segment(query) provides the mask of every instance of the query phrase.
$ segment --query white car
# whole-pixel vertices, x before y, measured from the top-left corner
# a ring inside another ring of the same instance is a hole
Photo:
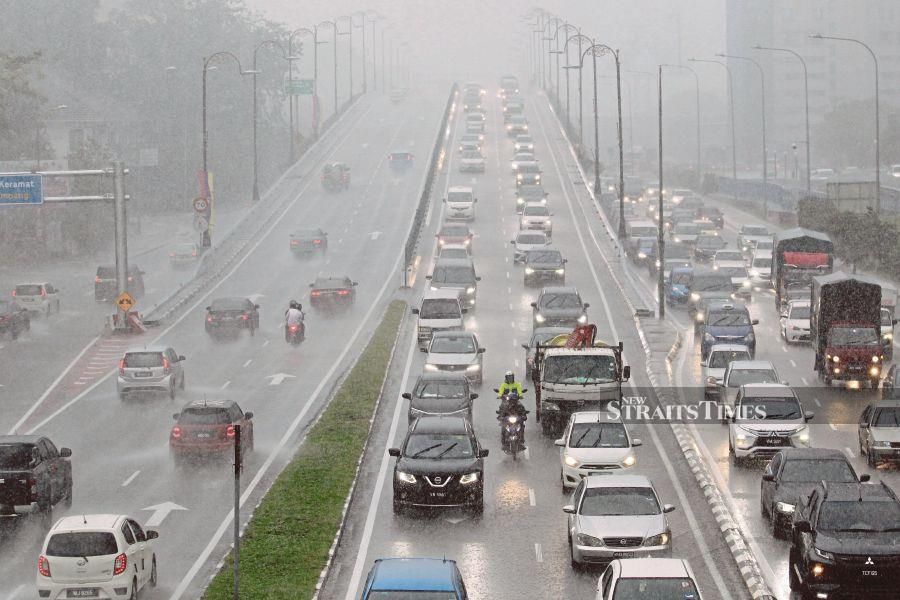
[[[158,581],[155,542],[159,534],[152,530],[145,531],[136,520],[124,515],[100,514],[79,515],[59,519],[47,533],[37,564],[36,586],[39,597],[55,600],[73,598],[137,598],[139,591],[148,585],[155,587]]]
[[[60,302],[59,289],[46,282],[41,283],[34,283],[20,284],[16,286],[12,294],[16,299],[21,307],[29,311],[40,312],[48,315],[54,311],[58,313],[60,310]]]
[[[755,384],[745,384],[739,388],[729,426],[729,453],[736,466],[742,466],[747,459],[765,458],[769,459],[782,449],[788,447],[810,447],[810,434],[807,422],[813,418],[814,413],[804,411],[799,399],[795,393],[789,386],[777,383]]]
[[[716,251],[713,260],[713,267],[723,263],[737,263],[739,262],[743,264],[744,260],[744,256],[742,252],[738,250],[724,249]]]
[[[546,234],[540,231],[519,231],[515,239],[510,242],[514,248],[514,262],[517,263],[523,262],[528,251],[542,248],[547,246],[551,243]]]
[[[561,484],[563,493],[573,488],[583,479],[591,475],[620,474],[637,464],[633,448],[640,446],[643,441],[631,437],[622,421],[609,412],[601,411],[583,411],[572,414],[561,438],[555,441],[555,445],[560,447],[561,475]]]
[[[461,305],[458,291],[441,289],[428,291],[422,299],[419,307],[411,310],[412,314],[417,315],[417,336],[420,346],[427,346],[430,342],[433,334],[440,331],[460,331],[464,330],[463,316],[468,310]]]
[[[537,163],[536,157],[533,153],[529,152],[517,152],[514,157],[510,162],[511,166],[511,170],[514,174],[517,172],[520,164],[527,163]]]
[[[472,172],[481,173],[485,172],[485,160],[480,151],[474,150],[470,150],[462,152],[459,165],[459,172]]]
[[[515,152],[517,153],[525,151],[534,152],[534,141],[533,137],[529,134],[521,134],[517,135],[514,147]]]
[[[748,300],[752,298],[752,283],[746,266],[742,260],[737,262],[722,262],[714,267],[714,270],[728,275],[731,279],[735,296],[744,298]]]
[[[702,379],[705,383],[705,396],[716,396],[719,388],[723,381],[726,369],[730,363],[737,360],[748,361],[752,359],[748,347],[740,344],[713,344],[710,349],[707,360],[701,362],[702,374]]]
[[[520,221],[520,230],[526,231],[529,230],[536,230],[545,232],[548,237],[552,236],[552,215],[546,205],[538,203],[528,203],[524,206]]]
[[[767,250],[755,250],[751,256],[749,267],[749,274],[755,285],[769,285],[771,281],[772,260],[773,260],[772,252]]]
[[[757,384],[779,383],[780,379],[777,371],[771,361],[761,360],[733,360],[726,368],[722,381],[718,386],[718,402],[729,409],[734,407],[737,394],[741,386],[748,384]]]
[[[458,331],[443,331],[433,333],[431,341],[427,348],[422,348],[421,351],[427,353],[425,368],[425,372],[463,372],[470,382],[479,385],[483,382],[483,355],[486,349],[480,346],[477,338],[472,332]]]
[[[703,600],[698,584],[689,564],[682,558],[635,558],[633,559],[618,559],[611,561],[598,580],[596,600],[619,600],[641,598],[660,598],[684,600]]]
[[[445,218],[448,220],[474,220],[475,216],[475,206],[477,199],[472,188],[465,186],[455,186],[449,188],[447,192],[447,197],[443,200],[447,208]]]
[[[482,150],[483,142],[483,134],[473,133],[465,133],[460,138],[460,142],[459,151],[461,152],[466,149],[469,145],[473,145],[475,150]]]
[[[793,300],[788,302],[785,312],[781,315],[781,333],[782,337],[787,343],[791,343],[811,340],[810,318],[811,306],[810,301],[798,300]]]
[[[750,253],[752,249],[752,245],[757,241],[765,238],[771,239],[772,235],[766,226],[760,225],[742,225],[738,233],[737,242],[737,247],[746,253]]]

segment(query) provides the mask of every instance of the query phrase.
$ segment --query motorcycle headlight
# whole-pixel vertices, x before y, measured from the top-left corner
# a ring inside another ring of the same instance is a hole
[[[582,464],[578,460],[571,456],[567,455],[566,455],[564,459],[564,462],[569,466],[573,468],[577,468]]]
[[[535,321],[539,323],[542,323],[546,321],[546,318],[542,315],[539,312],[535,317]]]
[[[439,238],[438,243],[438,244],[442,246],[446,243],[445,242],[443,239]]]
[[[643,546],[647,547],[660,546],[664,546],[668,544],[671,536],[669,531],[662,533],[645,539]]]
[[[836,355],[832,356],[832,361],[835,363],[839,363],[840,361],[840,357]]]
[[[466,289],[466,293],[470,295],[475,293],[476,290],[475,287],[470,287]]]
[[[430,364],[426,364],[424,368],[427,371],[433,372],[439,370],[437,366],[438,365]]]
[[[587,315],[586,314],[582,314],[578,319],[577,321],[582,324],[586,323],[587,319]]]
[[[507,421],[512,424],[514,424],[518,422],[518,419],[515,415],[507,417]]]
[[[604,545],[601,539],[583,533],[579,533],[575,535],[577,545],[583,546],[596,547],[601,547]]]
[[[883,338],[887,341],[892,341],[893,339],[893,334],[892,332],[888,332],[883,335]]]
[[[551,411],[560,411],[559,406],[555,403],[543,401],[542,400],[541,407],[542,410]]]
[[[532,274],[534,273],[534,269],[530,267],[526,267],[525,269],[525,273],[528,274]]]
[[[755,341],[755,335],[752,331],[745,336],[745,340],[749,342],[751,342]]]
[[[436,291],[440,288],[434,286],[430,286],[430,290],[432,291]]]
[[[415,476],[411,474],[400,471],[396,471],[396,476],[399,481],[410,484],[415,484],[417,480]]]
[[[479,474],[476,472],[468,473],[461,476],[459,482],[460,484],[465,485],[471,484],[477,482],[479,478]]]
[[[634,455],[629,455],[622,461],[622,465],[627,468],[627,467],[631,467],[635,465],[636,463],[636,459]]]
[[[556,269],[555,273],[558,275],[562,275],[565,274],[565,269],[563,268],[558,268],[560,269]]]
[[[793,513],[795,509],[795,505],[793,504],[782,502],[776,502],[776,510],[781,513],[789,514]]]

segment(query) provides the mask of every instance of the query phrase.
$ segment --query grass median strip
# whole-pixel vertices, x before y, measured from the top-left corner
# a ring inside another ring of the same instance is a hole
[[[368,435],[371,417],[386,375],[395,340],[406,309],[406,302],[394,301],[390,305],[369,343],[316,424],[311,428],[296,455],[279,476],[255,512],[243,536],[241,548],[240,598],[292,599],[313,597],[318,577],[328,558],[328,553],[341,520],[344,503],[355,475],[358,462]],[[207,600],[226,600],[232,598],[233,573],[230,555],[204,595]]]

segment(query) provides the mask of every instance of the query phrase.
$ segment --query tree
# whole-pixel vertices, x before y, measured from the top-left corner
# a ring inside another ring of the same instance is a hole
[[[25,55],[16,55],[0,51],[0,160],[19,160],[35,157],[36,143],[42,143],[40,133],[43,123],[42,109],[44,101],[43,96],[33,87],[32,79],[38,75],[37,67],[40,61],[40,54],[36,52]]]

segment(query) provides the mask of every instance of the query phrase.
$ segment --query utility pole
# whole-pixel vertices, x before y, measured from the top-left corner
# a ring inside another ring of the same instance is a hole
[[[662,64],[658,68],[658,169],[658,177],[659,181],[658,194],[658,256],[660,263],[657,275],[658,318],[662,320],[665,316],[665,300],[664,277],[665,253],[663,188],[664,190],[663,173],[663,116],[662,93]]]
[[[239,600],[240,556],[240,480],[242,468],[242,443],[241,439],[242,435],[242,430],[241,425],[237,424],[232,426],[234,427],[234,505],[233,509],[234,517],[233,542],[233,600]]]

